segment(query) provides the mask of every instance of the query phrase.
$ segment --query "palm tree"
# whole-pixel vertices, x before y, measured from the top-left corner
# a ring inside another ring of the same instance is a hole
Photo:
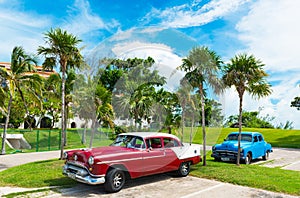
[[[298,111],[299,109],[300,111],[300,97],[295,97],[293,101],[292,101],[290,106],[292,107],[296,107]]]
[[[6,92],[5,88],[6,82],[6,80],[2,78],[1,74],[0,76],[0,110],[2,114],[6,116],[5,109],[5,104]]]
[[[43,93],[44,100],[43,101],[43,111],[41,115],[43,115],[40,117],[44,117],[46,113],[52,117],[52,123],[50,124],[50,128],[53,128],[54,124],[59,121],[59,115],[61,111],[61,99],[60,101],[61,95],[61,77],[57,74],[51,74],[48,78],[44,80]]]
[[[186,116],[190,107],[192,110],[192,123],[194,120],[194,113],[196,109],[195,108],[195,104],[193,100],[192,99],[192,94],[193,88],[190,84],[186,78],[182,78],[180,82],[180,86],[176,93],[176,94],[178,97],[182,110],[181,117],[182,121],[181,136],[181,141],[183,141],[184,132]],[[192,125],[190,135],[190,141],[191,143],[191,139],[193,130],[193,123]]]
[[[234,86],[238,93],[239,101],[239,127],[238,148],[237,165],[240,165],[240,147],[242,124],[242,112],[243,96],[246,90],[254,97],[260,98],[264,96],[268,96],[271,92],[271,85],[264,79],[269,75],[264,72],[263,68],[264,64],[258,59],[257,59],[252,55],[243,54],[239,54],[230,60],[230,63],[225,66],[224,70],[224,74],[222,78],[224,83],[226,87],[230,87]]]
[[[26,75],[26,73],[34,70],[34,66],[31,64],[36,64],[36,60],[32,57],[26,54],[23,48],[19,46],[13,48],[13,50],[11,56],[11,63],[10,70],[7,70],[3,68],[0,68],[0,74],[1,78],[5,79],[5,83],[8,89],[9,100],[8,105],[6,111],[6,118],[3,135],[2,141],[2,145],[1,154],[5,154],[5,147],[6,135],[9,121],[12,103],[15,97],[15,92],[21,93],[22,86],[27,85],[31,82],[32,84],[36,78],[36,76],[30,75]]]
[[[59,28],[55,29],[52,29],[45,34],[46,43],[50,47],[45,47],[39,46],[38,50],[38,54],[45,56],[45,61],[43,65],[45,67],[51,68],[59,62],[62,77],[61,92],[62,92],[61,97],[62,102],[61,115],[62,126],[61,137],[61,150],[60,157],[62,160],[63,156],[64,144],[66,135],[65,118],[66,105],[65,104],[65,91],[66,73],[69,68],[80,67],[81,63],[83,62],[83,58],[77,45],[82,41],[77,37]]]
[[[221,59],[214,51],[210,50],[206,47],[196,47],[191,50],[186,58],[182,60],[183,64],[178,67],[180,69],[186,72],[185,77],[190,82],[191,86],[198,90],[200,98],[202,117],[202,122],[203,144],[203,166],[206,166],[206,141],[205,120],[205,102],[204,98],[205,94],[205,87],[206,85],[212,88],[215,93],[217,94],[221,92],[223,87],[221,81],[218,77],[219,70],[222,63]]]
[[[291,103],[290,107],[296,107],[298,111],[299,109],[300,111],[300,97],[295,97],[293,101],[291,101]],[[300,88],[300,85],[299,86]]]

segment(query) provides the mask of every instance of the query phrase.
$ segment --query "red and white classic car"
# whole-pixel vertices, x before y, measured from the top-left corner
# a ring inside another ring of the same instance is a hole
[[[66,152],[64,156],[66,160],[63,170],[63,174],[77,181],[84,183],[93,185],[100,184],[104,184],[104,187],[107,192],[116,192],[122,189],[126,179],[131,179],[149,175],[174,171],[180,176],[187,176],[190,171],[190,165],[196,164],[201,161],[200,150],[200,145],[195,144],[183,143],[174,135],[164,133],[144,132],[135,132],[133,133],[123,133],[117,136],[116,140],[109,146],[90,149],[86,149],[74,150]]]

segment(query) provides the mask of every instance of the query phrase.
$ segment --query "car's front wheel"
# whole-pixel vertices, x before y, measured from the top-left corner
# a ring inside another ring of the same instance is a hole
[[[106,180],[104,184],[104,187],[107,192],[116,192],[120,191],[123,187],[125,183],[125,173],[122,171],[116,168],[112,168],[114,169],[109,170],[106,176]]]
[[[179,170],[178,168],[178,172],[177,170],[179,176],[184,177],[188,175],[190,171],[190,162],[182,162],[180,165]]]
[[[247,153],[247,155],[245,159],[245,164],[247,165],[251,163],[251,154],[249,153]]]
[[[269,151],[266,151],[265,155],[263,156],[263,160],[268,160],[269,158]]]

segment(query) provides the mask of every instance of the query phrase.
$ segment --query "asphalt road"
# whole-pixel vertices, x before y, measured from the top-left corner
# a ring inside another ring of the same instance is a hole
[[[292,198],[293,196],[240,186],[190,176],[183,178],[172,177],[166,174],[162,174],[133,180],[129,181],[124,188],[120,192],[113,194],[106,194],[102,185],[94,186],[79,184],[75,187],[66,189],[60,189],[59,192],[50,190],[45,194],[38,193],[34,194],[34,197],[101,197],[128,197],[149,198],[154,196],[167,197],[180,197],[184,198],[203,197],[220,197],[224,198],[241,197],[257,197],[270,198],[274,197],[278,198],[283,197]],[[293,170],[300,171],[300,150],[294,149],[290,149],[274,148],[274,152],[270,154],[270,159],[267,161],[257,160],[253,163],[263,163],[264,166],[273,167],[280,167]],[[28,153],[24,153],[8,155],[0,155],[0,171],[13,166],[30,162],[50,159],[59,158],[59,151],[50,151],[52,152]],[[34,189],[15,188],[7,187],[0,187],[0,196],[14,192],[20,192]]]

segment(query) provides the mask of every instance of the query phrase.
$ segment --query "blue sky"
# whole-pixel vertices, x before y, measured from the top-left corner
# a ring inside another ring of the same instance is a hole
[[[244,109],[250,111],[261,110],[261,116],[275,116],[274,125],[284,123],[288,120],[294,122],[294,128],[300,128],[299,116],[300,112],[293,108],[289,108],[291,100],[295,97],[299,96],[300,60],[298,56],[300,49],[300,27],[298,23],[300,16],[299,10],[300,2],[293,0],[190,0],[175,0],[171,1],[163,0],[53,0],[34,1],[30,0],[0,0],[0,61],[10,62],[10,54],[14,46],[22,45],[28,53],[36,53],[37,46],[44,45],[43,34],[51,28],[59,27],[66,30],[82,39],[83,53],[86,57],[91,57],[95,53],[101,56],[111,55],[122,58],[132,56],[144,57],[151,55],[166,73],[167,67],[175,68],[192,47],[204,45],[217,52],[226,63],[235,55],[242,52],[252,54],[263,62],[266,70],[269,75],[268,81],[272,84],[273,93],[268,97],[259,100],[255,100],[245,94]],[[237,96],[234,90],[230,88],[224,95],[219,97],[225,115],[237,114],[238,110]]]

